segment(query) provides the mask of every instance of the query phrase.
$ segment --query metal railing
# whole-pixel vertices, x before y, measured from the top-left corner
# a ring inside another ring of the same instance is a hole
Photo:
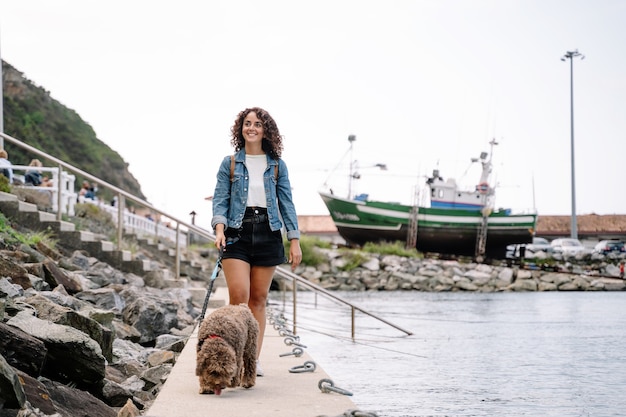
[[[292,290],[293,294],[292,299],[293,304],[292,308],[293,312],[293,319],[292,317],[293,326],[292,333],[297,334],[297,288],[299,284],[309,289],[330,299],[334,300],[351,308],[351,338],[355,339],[356,330],[355,313],[358,311],[385,324],[398,330],[408,335],[413,335],[411,331],[402,328],[376,315],[361,308],[318,285],[309,281],[294,273],[282,267],[277,267],[275,274],[284,279],[292,280]]]
[[[74,216],[74,208],[78,194],[74,191],[75,185],[75,176],[67,173],[58,167],[38,167],[18,165],[10,165],[14,172],[14,178],[18,177],[23,181],[24,175],[15,174],[15,171],[22,171],[27,172],[36,168],[40,172],[49,172],[51,177],[49,186],[15,185],[11,186],[15,188],[34,191],[42,193],[50,193],[51,211],[65,213],[71,216]],[[59,206],[59,202],[63,203]]]
[[[91,181],[115,193],[117,197],[117,246],[120,251],[125,224],[124,219],[128,214],[125,209],[125,201],[129,200],[138,205],[149,208],[151,212],[165,217],[175,224],[174,230],[175,248],[175,277],[180,278],[180,269],[181,251],[184,246],[180,236],[186,232],[193,233],[205,238],[211,242],[216,241],[213,233],[196,225],[187,223],[153,206],[149,203],[76,167],[50,155],[8,135],[0,132],[0,137],[13,144],[59,165],[59,171],[63,169],[78,174]],[[293,283],[293,327],[294,335],[296,330],[297,292],[297,286],[301,285],[350,307],[352,314],[352,327],[351,332],[353,340],[355,336],[355,312],[358,311],[384,323],[408,335],[413,335],[410,331],[404,329],[359,307],[323,288],[281,267],[277,267],[275,274],[284,279],[290,279]],[[155,218],[153,233],[156,237],[163,236],[163,230],[159,228],[159,221]],[[61,193],[58,193],[58,207],[62,207],[61,200]],[[57,220],[61,221],[61,209],[57,213]],[[109,212],[112,207],[108,207]]]
[[[125,208],[127,200],[139,206],[148,208],[152,214],[158,215],[153,222],[153,235],[157,239],[165,236],[164,229],[168,229],[170,234],[174,229],[175,259],[175,277],[180,277],[181,248],[186,246],[187,238],[183,239],[181,235],[192,232],[208,239],[214,241],[214,236],[211,232],[179,219],[155,207],[148,202],[76,167],[0,131],[0,137],[5,141],[22,148],[40,157],[48,160],[58,165],[60,171],[65,170],[79,175],[92,182],[96,182],[98,186],[109,190],[117,197],[115,221],[117,228],[117,249],[122,250],[123,236],[125,228],[125,219],[130,215]],[[159,215],[165,217],[170,221],[170,228],[166,227],[159,219]],[[57,207],[62,207],[62,193],[57,193]],[[62,220],[62,211],[58,210],[56,214],[58,222]]]

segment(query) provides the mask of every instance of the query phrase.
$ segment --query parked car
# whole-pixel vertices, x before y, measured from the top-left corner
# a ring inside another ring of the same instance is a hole
[[[579,253],[585,252],[587,250],[578,239],[568,238],[560,238],[552,241],[551,243],[554,253],[559,253],[565,256],[573,256]]]
[[[596,244],[593,250],[593,253],[597,253],[599,254],[606,255],[610,253],[615,253],[617,254],[626,252],[626,245],[622,242],[618,240],[602,240]]]
[[[541,251],[548,253],[553,252],[553,247],[547,239],[539,237],[533,237],[531,244],[526,244],[526,251],[535,253]]]
[[[508,245],[507,248],[506,258],[519,258],[521,255],[520,247],[525,247],[525,255],[524,253],[525,258],[534,256],[538,252],[543,252],[549,254],[553,252],[553,248],[548,240],[544,238],[538,237],[532,237],[532,243],[528,244],[522,244]]]

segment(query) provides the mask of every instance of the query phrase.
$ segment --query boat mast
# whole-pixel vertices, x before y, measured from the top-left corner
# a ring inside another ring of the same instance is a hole
[[[488,187],[487,191],[483,196],[483,208],[481,212],[482,217],[481,222],[477,231],[477,236],[475,248],[475,260],[480,263],[482,263],[485,257],[488,232],[488,219],[491,213],[491,208],[487,205],[489,198],[492,194],[493,188],[487,183],[492,169],[493,147],[498,144],[494,138],[489,142],[490,146],[489,160],[486,160],[486,156],[481,155],[482,166],[482,170],[480,182],[480,185],[485,185]]]
[[[479,183],[488,183],[489,177],[491,173],[492,169],[493,149],[494,145],[499,145],[494,138],[489,142],[490,146],[489,160],[486,160],[486,155],[481,155],[482,167],[482,171]]]
[[[350,144],[349,152],[350,154],[349,159],[350,157],[350,170],[349,174],[348,195],[347,197],[350,201],[352,198],[352,183],[354,178],[355,162],[353,158],[353,143],[356,139],[356,135],[349,135],[348,140]]]

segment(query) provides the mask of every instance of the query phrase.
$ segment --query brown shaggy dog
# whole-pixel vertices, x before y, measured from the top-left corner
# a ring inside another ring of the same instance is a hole
[[[245,303],[238,305],[228,305],[217,309],[204,319],[200,326],[198,334],[196,376],[199,376],[200,394],[207,394],[214,393],[219,396],[223,388],[242,386],[248,389],[256,384],[256,361],[257,339],[259,332],[258,323]]]

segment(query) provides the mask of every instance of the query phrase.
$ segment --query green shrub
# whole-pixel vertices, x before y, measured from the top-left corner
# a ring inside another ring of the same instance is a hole
[[[116,224],[115,224],[112,216],[106,211],[94,204],[84,203],[75,204],[75,217],[71,220],[75,225],[77,230],[89,230],[93,232],[102,234],[113,241],[117,240]]]
[[[28,244],[30,246],[34,246],[41,242],[43,243],[51,249],[55,249],[58,241],[52,237],[53,233],[49,231],[32,232],[25,235],[25,239],[24,243]]]
[[[404,243],[399,241],[396,241],[392,243],[385,242],[383,243],[374,243],[368,242],[363,246],[362,250],[369,253],[375,253],[383,255],[395,255],[403,257],[422,257],[415,248],[410,249],[406,249]]]
[[[91,220],[98,221],[104,223],[112,223],[112,219],[111,215],[107,212],[103,210],[98,206],[94,204],[84,203],[77,203],[75,206],[75,216],[78,217],[87,218]]]
[[[9,193],[11,192],[11,188],[9,184],[9,181],[4,175],[0,174],[0,191],[4,192]]]
[[[368,260],[368,257],[362,252],[358,250],[352,249],[344,249],[340,252],[342,252],[342,256],[346,262],[344,266],[340,268],[340,270],[348,272],[353,270],[361,265]]]
[[[51,232],[49,231],[25,233],[27,234],[21,233],[12,228],[7,218],[0,212],[0,236],[4,246],[24,244],[31,246],[35,246],[38,242],[44,242],[49,248],[55,249],[57,241],[51,238]]]

